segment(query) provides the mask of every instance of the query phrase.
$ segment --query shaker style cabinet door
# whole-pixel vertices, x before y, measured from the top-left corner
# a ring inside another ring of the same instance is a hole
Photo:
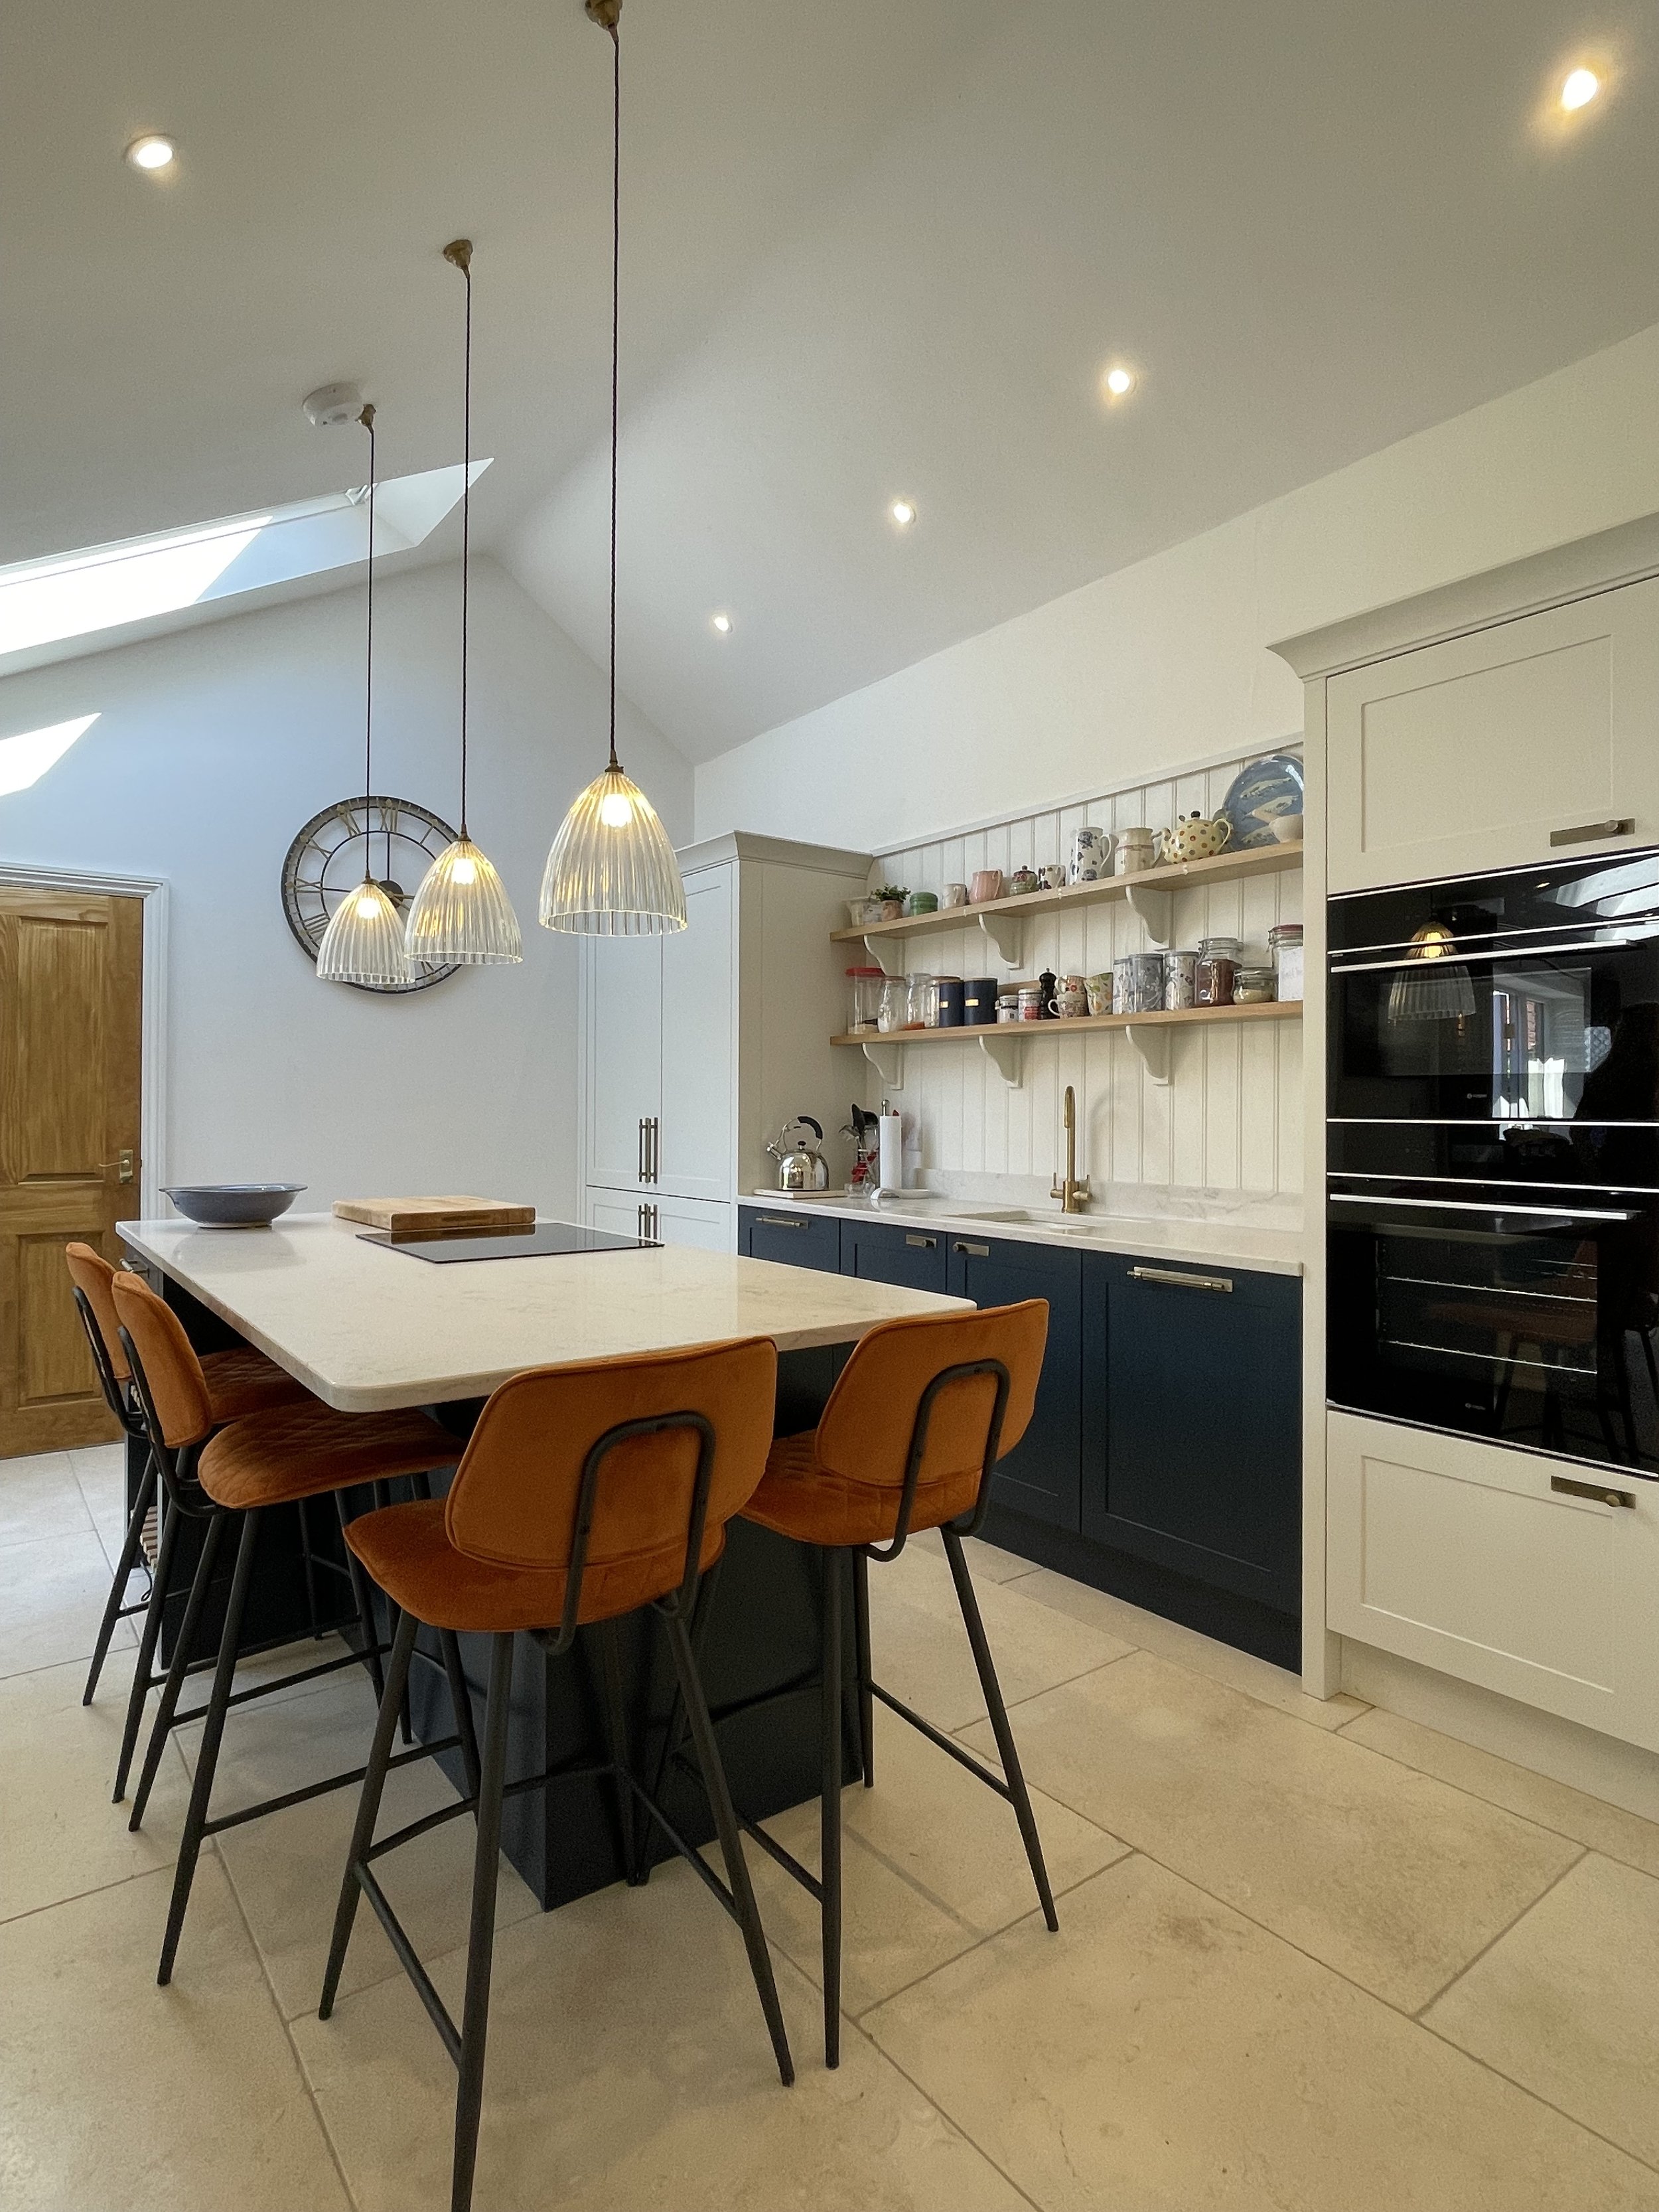
[[[994,1503],[1060,1528],[1078,1532],[1080,1516],[1082,1255],[1042,1245],[997,1240],[981,1240],[951,1235],[947,1289],[981,1307],[1007,1305],[1034,1298],[1048,1300],[1049,1316],[1044,1364],[1031,1422],[1021,1440],[999,1465],[993,1480]]]
[[[784,1209],[771,1210],[763,1206],[739,1207],[739,1249],[745,1256],[833,1273],[840,1272],[842,1223],[839,1217],[808,1214]]]
[[[661,1106],[662,939],[619,938],[591,939],[583,946],[586,1042],[585,1182],[615,1188],[644,1188],[648,1185],[653,1127]]]
[[[878,1280],[915,1289],[944,1293],[946,1289],[946,1237],[942,1231],[915,1229],[899,1224],[842,1221],[840,1273],[860,1279]]]
[[[1334,676],[1327,684],[1329,889],[1335,892],[1534,863],[1562,853],[1616,849],[1623,843],[1659,842],[1659,580],[1610,591]]]
[[[665,1196],[654,1196],[647,1201],[651,1222],[646,1232],[665,1244],[690,1246],[706,1250],[732,1253],[734,1248],[734,1208],[729,1202],[676,1199]]]
[[[661,939],[661,1097],[655,1151],[656,1182],[664,1191],[682,1197],[730,1200],[732,1188],[732,1132],[737,1060],[735,925],[736,869],[726,866],[697,872],[685,879],[688,928]]]

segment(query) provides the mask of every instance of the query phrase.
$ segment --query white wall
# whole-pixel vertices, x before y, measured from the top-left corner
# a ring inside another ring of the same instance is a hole
[[[0,682],[0,737],[97,711],[89,732],[31,790],[0,799],[0,860],[163,876],[170,884],[166,1164],[169,1179],[287,1178],[307,1182],[307,1207],[349,1194],[476,1190],[572,1214],[575,1206],[576,944],[538,928],[535,905],[546,850],[570,798],[605,763],[604,675],[493,561],[481,561],[473,574],[471,830],[503,872],[526,938],[523,966],[464,971],[424,992],[395,999],[319,983],[282,915],[279,871],[294,833],[324,805],[362,790],[363,600],[360,587],[62,664]],[[451,564],[389,579],[377,598],[375,786],[457,818],[458,570]],[[624,705],[618,750],[680,842],[692,830],[690,767]]]
[[[721,756],[696,770],[697,836],[744,829],[889,851],[963,823],[1018,813],[1235,750],[1261,750],[1301,729],[1301,688],[1268,642],[1659,510],[1659,328],[1653,329],[936,655]]]

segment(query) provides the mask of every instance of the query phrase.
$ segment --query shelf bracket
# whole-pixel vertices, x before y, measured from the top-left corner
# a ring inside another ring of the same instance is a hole
[[[866,1041],[861,1047],[866,1059],[878,1072],[885,1088],[890,1091],[902,1089],[903,1048],[894,1042]]]
[[[872,938],[867,935],[864,941],[872,963],[880,967],[884,976],[892,976],[905,974],[903,939],[890,938]]]
[[[1023,944],[1023,921],[1019,916],[1007,914],[982,914],[977,917],[981,930],[996,948],[1004,964],[1012,969],[1019,967]]]
[[[1127,884],[1127,898],[1131,909],[1142,920],[1152,941],[1165,947],[1171,942],[1174,896],[1173,890],[1139,885],[1132,878]]]
[[[1021,1087],[1023,1081],[1023,1053],[1020,1046],[1013,1037],[988,1034],[981,1036],[979,1040],[983,1056],[994,1066],[1006,1085],[1012,1089]]]
[[[1168,1027],[1130,1024],[1126,1033],[1141,1057],[1148,1074],[1155,1084],[1166,1086],[1170,1081],[1170,1032]]]

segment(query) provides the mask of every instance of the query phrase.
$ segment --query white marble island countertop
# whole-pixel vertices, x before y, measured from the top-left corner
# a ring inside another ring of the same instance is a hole
[[[358,1226],[326,1215],[289,1215],[266,1229],[206,1229],[181,1219],[126,1221],[118,1225],[125,1243],[339,1411],[373,1411],[478,1397],[527,1368],[757,1335],[771,1336],[781,1352],[854,1340],[879,1321],[968,1309],[963,1300],[679,1246],[437,1264],[361,1240]]]
[[[1304,1239],[1300,1231],[1175,1213],[1153,1217],[1101,1212],[1066,1216],[1054,1203],[1051,1216],[1038,1210],[920,1191],[884,1199],[878,1206],[862,1196],[842,1193],[806,1194],[757,1191],[740,1201],[746,1206],[838,1216],[981,1238],[988,1237],[1127,1254],[1199,1266],[1224,1266],[1299,1277],[1304,1271]]]

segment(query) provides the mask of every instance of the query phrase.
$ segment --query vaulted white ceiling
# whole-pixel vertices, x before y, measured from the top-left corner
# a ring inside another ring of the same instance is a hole
[[[1638,0],[1390,0],[1385,8],[1293,0],[625,0],[622,684],[681,749],[698,758],[1659,319],[1659,270],[1644,213],[1659,200],[1659,21]],[[477,451],[495,456],[474,507],[478,534],[596,657],[604,652],[610,56],[577,0],[378,0],[226,9],[222,0],[12,1],[0,30],[0,313],[4,318],[0,560],[15,560],[295,498],[361,479],[356,441],[309,429],[298,403],[313,385],[351,377],[376,400],[389,473],[453,461],[458,450],[459,283],[438,250],[462,231],[476,240]],[[1565,133],[1536,123],[1553,82],[1589,52],[1611,68],[1609,92]],[[145,127],[178,134],[179,174],[155,184],[123,166],[122,146]],[[1103,407],[1098,372],[1120,354],[1142,373],[1129,402]],[[898,536],[884,512],[895,493],[916,501],[917,525]]]

